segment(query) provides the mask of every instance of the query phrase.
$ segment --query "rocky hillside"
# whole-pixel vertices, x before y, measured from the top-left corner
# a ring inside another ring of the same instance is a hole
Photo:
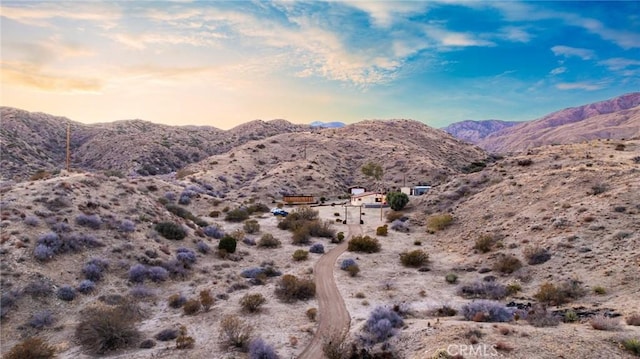
[[[71,137],[72,167],[81,170],[110,170],[128,174],[148,175],[169,173],[189,164],[215,154],[223,153],[236,146],[252,140],[262,139],[275,134],[310,130],[308,125],[295,125],[283,120],[249,122],[227,131],[205,126],[167,126],[139,120],[130,120],[88,125],[72,121],[66,118],[39,113],[33,113],[9,107],[0,108],[2,120],[0,135],[2,158],[2,179],[25,180],[38,170],[53,172],[65,167],[66,130],[67,124],[71,123]]]
[[[520,124],[520,122],[511,121],[491,120],[473,121],[475,120],[467,120],[465,121],[457,122],[441,129],[455,137],[468,142],[476,144],[489,135],[504,129]]]
[[[487,162],[487,155],[478,148],[454,138],[446,133],[429,127],[419,122],[406,120],[389,120],[385,121],[365,121],[336,129],[322,129],[311,132],[277,135],[261,140],[249,142],[224,154],[216,155],[182,169],[180,175],[198,183],[205,183],[213,192],[236,198],[255,196],[278,199],[285,194],[310,194],[318,196],[333,197],[345,194],[350,186],[363,185],[370,189],[399,187],[405,185],[414,185],[420,182],[432,184],[441,183],[451,176],[463,172],[473,163]],[[378,182],[364,176],[359,169],[368,162],[380,163],[384,172],[383,178]]]
[[[593,139],[615,139],[632,138],[640,136],[640,93],[632,93],[604,101],[577,107],[565,109],[546,116],[540,119],[507,128],[489,135],[477,144],[490,152],[503,152],[520,151],[539,146],[553,144],[573,143]]]

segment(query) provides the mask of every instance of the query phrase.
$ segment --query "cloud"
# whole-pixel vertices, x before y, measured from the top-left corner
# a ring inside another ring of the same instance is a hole
[[[217,44],[215,40],[225,38],[225,35],[209,31],[203,31],[199,32],[193,32],[189,34],[167,33],[152,33],[132,34],[124,33],[106,34],[107,37],[128,47],[135,49],[142,50],[146,48],[150,45],[177,45],[184,44],[198,47],[203,46],[212,46]]]
[[[3,82],[17,85],[25,87],[29,87],[45,91],[56,92],[98,92],[103,88],[103,83],[99,78],[84,77],[62,74],[45,73],[40,66],[27,63],[17,62],[8,62],[2,61],[2,74]]]
[[[558,75],[566,72],[567,70],[567,68],[565,67],[559,67],[550,71],[550,74],[553,75]]]
[[[500,29],[498,36],[508,41],[525,43],[529,42],[533,37],[521,27],[507,26]]]
[[[611,58],[606,60],[600,61],[599,64],[605,66],[611,70],[614,71],[622,70],[631,67],[636,67],[640,66],[640,60],[631,59],[623,58]]]
[[[429,25],[424,28],[427,35],[441,45],[447,47],[460,47],[483,46],[495,46],[496,44],[490,41],[484,39],[474,34],[470,33],[454,32],[446,30],[435,26]]]
[[[562,90],[579,90],[594,91],[603,88],[603,86],[599,84],[595,84],[584,82],[575,82],[571,83],[560,83],[556,84],[556,88]]]
[[[368,14],[373,24],[374,25],[383,28],[387,28],[400,19],[405,18],[411,14],[424,12],[429,4],[424,2],[404,2],[382,1],[349,1],[344,3],[345,4]]]
[[[577,48],[566,46],[557,45],[551,48],[552,52],[557,56],[569,57],[573,56],[578,57],[584,60],[592,59],[595,55],[593,50],[581,48]]]
[[[60,19],[67,19],[83,21],[94,23],[103,28],[108,29],[115,27],[118,21],[121,17],[121,11],[119,7],[113,4],[90,2],[71,2],[67,3],[47,2],[32,3],[34,4],[23,3],[19,6],[10,6],[4,5],[0,6],[0,16],[29,25],[41,27],[49,27],[53,25],[47,20]]]

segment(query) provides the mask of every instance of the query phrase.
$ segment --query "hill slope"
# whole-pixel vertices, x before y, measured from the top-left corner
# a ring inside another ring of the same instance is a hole
[[[251,140],[261,139],[275,134],[308,130],[309,126],[292,124],[284,120],[264,121],[255,121],[241,125],[228,131],[206,126],[169,126],[138,120],[128,120],[109,123],[88,125],[72,121],[66,118],[39,113],[34,113],[3,106],[0,110],[2,121],[0,132],[2,159],[2,178],[7,179],[24,180],[38,170],[55,171],[65,167],[66,131],[67,124],[71,123],[71,139],[72,167],[87,170],[112,170],[130,174],[148,175],[168,173],[214,154],[223,153],[236,146]]]
[[[632,93],[604,101],[577,107],[565,109],[548,115],[540,119],[504,129],[489,135],[477,144],[490,152],[501,152],[520,151],[539,146],[552,144],[573,143],[585,140],[604,138],[616,139],[640,137],[640,93]]]
[[[520,122],[511,121],[489,120],[476,121],[472,120],[467,120],[465,121],[457,122],[441,129],[455,137],[468,142],[476,144],[491,134],[510,127],[520,124]]]

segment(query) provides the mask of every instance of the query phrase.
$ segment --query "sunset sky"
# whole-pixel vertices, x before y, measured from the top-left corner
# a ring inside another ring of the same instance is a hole
[[[455,0],[422,2],[352,1],[288,1],[284,2],[240,1],[121,1],[117,2],[1,1],[1,105],[44,112],[87,123],[137,118],[158,123],[208,125],[226,129],[250,120],[282,118],[297,123],[340,121],[349,123],[367,119],[414,118],[436,128],[467,119],[530,120],[563,108],[603,100],[640,89],[640,1],[609,2],[465,2]]]

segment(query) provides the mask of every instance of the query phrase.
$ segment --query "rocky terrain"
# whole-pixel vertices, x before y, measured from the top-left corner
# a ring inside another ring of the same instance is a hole
[[[177,170],[190,163],[199,161],[209,156],[225,152],[248,141],[265,138],[273,135],[291,132],[309,131],[309,126],[292,124],[283,120],[262,121],[258,120],[243,124],[227,131],[205,126],[167,126],[139,120],[118,121],[110,123],[87,125],[64,118],[41,113],[33,113],[9,107],[1,107],[0,112],[2,123],[0,134],[2,176],[3,180],[26,180],[38,170],[53,172],[65,167],[67,123],[71,125],[71,166],[80,170],[120,172],[124,175],[145,175],[166,174]]]
[[[598,139],[626,139],[640,136],[640,93],[636,92],[624,95],[608,100],[555,112],[537,120],[525,122],[519,125],[506,128],[490,134],[476,144],[488,151],[501,153],[519,151],[544,145],[574,143],[587,140]]]
[[[478,143],[489,135],[504,129],[520,124],[520,122],[495,120],[483,120],[479,121],[469,120],[453,123],[441,129],[459,139],[475,144]]]

